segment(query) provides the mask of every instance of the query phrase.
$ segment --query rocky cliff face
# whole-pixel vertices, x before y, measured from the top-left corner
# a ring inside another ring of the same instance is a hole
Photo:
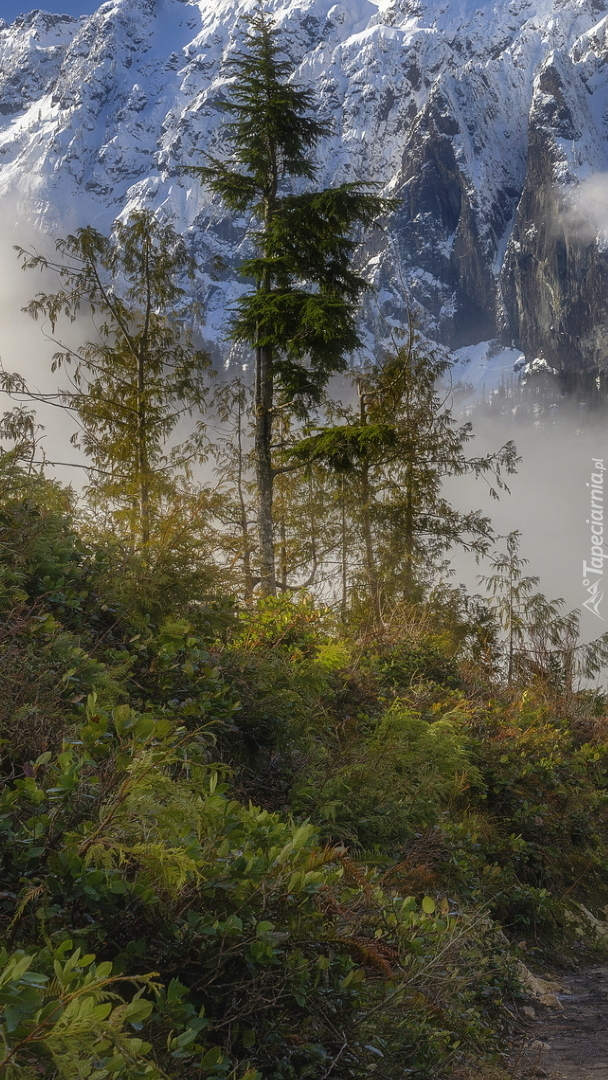
[[[506,0],[483,7],[475,0],[350,0],[270,0],[285,46],[297,65],[297,80],[317,87],[320,110],[334,118],[336,133],[321,146],[322,183],[371,177],[403,202],[384,232],[370,235],[359,257],[377,288],[364,313],[369,328],[386,336],[415,308],[429,335],[455,349],[497,337],[522,349],[529,360],[541,357],[570,383],[604,377],[608,369],[608,259],[602,178],[608,170],[608,0]],[[244,223],[231,218],[183,169],[207,146],[221,153],[220,118],[215,107],[227,88],[222,62],[239,41],[239,16],[255,7],[253,0],[108,0],[93,16],[77,19],[34,12],[0,28],[0,199],[55,235],[89,222],[105,229],[117,215],[142,205],[171,216],[188,238],[200,265],[197,289],[207,311],[203,333],[221,351],[226,305],[242,287],[232,273],[240,252]]]
[[[605,383],[608,372],[608,256],[605,245],[606,214],[602,207],[605,170],[605,111],[606,19],[587,42],[581,41],[570,57],[556,50],[545,59],[535,80],[530,119],[526,179],[501,274],[502,291],[505,302],[507,331],[517,336],[526,356],[542,356],[560,373],[566,386],[587,388],[595,382]],[[584,44],[594,44],[596,48],[583,51]]]

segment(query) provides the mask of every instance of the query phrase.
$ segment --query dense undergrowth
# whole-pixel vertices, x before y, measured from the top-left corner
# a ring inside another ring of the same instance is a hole
[[[146,563],[103,536],[75,530],[66,491],[10,465],[4,471],[0,526],[1,686],[0,1076],[4,1079],[201,1077],[207,1080],[302,1080],[466,1076],[478,1061],[488,1078],[519,990],[515,962],[588,948],[574,914],[580,901],[599,911],[608,900],[608,728],[604,699],[545,678],[506,687],[501,677],[498,639],[488,622],[456,589],[395,610],[382,631],[370,631],[361,613],[345,621],[305,598],[267,599],[245,608],[214,593],[210,576],[148,554]]]

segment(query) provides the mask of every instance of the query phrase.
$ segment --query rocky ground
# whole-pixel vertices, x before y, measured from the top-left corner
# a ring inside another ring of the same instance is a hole
[[[543,1014],[536,1016],[530,1008],[530,1023],[519,1051],[515,1054],[512,1066],[513,1080],[526,1080],[545,1077],[551,1080],[608,1080],[608,965],[590,967],[579,973],[565,976],[559,989],[551,987],[555,992],[550,994],[551,1003],[534,1011]]]

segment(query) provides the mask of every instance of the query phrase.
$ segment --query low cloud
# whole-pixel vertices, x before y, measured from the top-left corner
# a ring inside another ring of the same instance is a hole
[[[581,182],[569,200],[569,204],[562,214],[562,220],[568,232],[577,236],[581,242],[591,243],[602,233],[608,235],[608,173],[597,173]]]
[[[3,197],[0,207],[0,360],[5,371],[19,373],[32,391],[43,395],[57,393],[59,377],[51,372],[52,354],[58,350],[57,344],[50,339],[50,327],[43,322],[34,322],[22,309],[37,293],[56,289],[57,281],[52,275],[33,271],[22,271],[15,245],[49,254],[54,251],[54,238],[33,228],[23,203]],[[41,402],[32,405],[39,423],[43,425],[41,445],[49,461],[62,461],[74,464],[57,468],[54,473],[64,482],[80,487],[87,477],[78,466],[84,458],[69,442],[75,427],[66,411]],[[16,404],[4,393],[0,393],[0,414]],[[74,344],[83,327],[68,327],[70,344]]]
[[[583,564],[589,549],[589,484],[593,458],[602,458],[608,466],[608,417],[606,409],[594,410],[562,397],[557,408],[546,411],[543,420],[536,419],[533,408],[521,420],[508,408],[501,414],[485,414],[482,407],[475,409],[471,418],[476,439],[468,445],[471,453],[481,455],[492,452],[509,439],[513,439],[522,458],[515,476],[507,478],[510,494],[501,494],[499,501],[492,499],[484,482],[470,477],[455,478],[446,485],[448,496],[459,509],[479,508],[489,515],[497,533],[504,536],[513,530],[522,531],[520,557],[530,560],[522,573],[541,577],[539,589],[550,598],[564,597],[564,610],[581,609],[581,631],[583,640],[592,640],[608,628],[608,587],[602,610],[605,624],[582,607],[588,596],[583,584]],[[477,574],[490,572],[487,562],[477,567],[473,558],[455,551],[452,559],[458,581],[462,581],[474,592],[485,593],[477,583]]]

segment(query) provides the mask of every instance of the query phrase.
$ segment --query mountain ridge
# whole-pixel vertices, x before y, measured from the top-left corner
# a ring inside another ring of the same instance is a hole
[[[372,178],[403,201],[383,233],[372,232],[359,253],[359,265],[377,287],[364,312],[367,347],[400,327],[413,309],[428,336],[455,351],[496,339],[559,372],[565,385],[603,383],[608,369],[608,259],[601,221],[590,227],[584,201],[588,179],[608,173],[608,0],[516,0],[483,8],[474,0],[451,3],[416,0],[356,0],[348,5],[322,0],[273,0],[265,6],[273,13],[298,81],[316,87],[321,111],[334,119],[335,133],[319,146],[320,184]],[[226,93],[228,77],[224,65],[243,31],[238,18],[255,7],[253,0],[111,0],[80,19],[36,11],[0,26],[0,197],[15,201],[41,229],[57,235],[89,222],[105,230],[117,215],[144,206],[171,217],[186,237],[201,267],[195,291],[206,312],[203,336],[220,343],[227,306],[244,286],[234,278],[244,230],[184,169],[198,150],[223,151],[217,102]]]

